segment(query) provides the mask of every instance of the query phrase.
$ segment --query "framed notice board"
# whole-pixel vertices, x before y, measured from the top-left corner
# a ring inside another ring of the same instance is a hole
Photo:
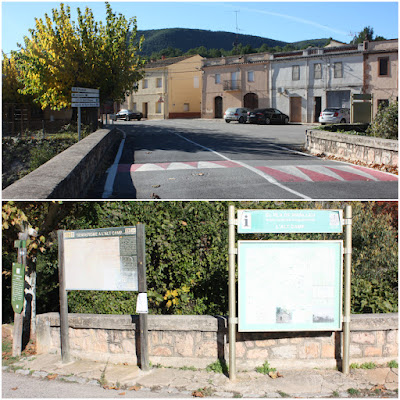
[[[95,229],[68,231],[64,231],[63,250],[65,277],[65,290],[83,290],[138,291],[138,278],[136,230],[135,226],[128,227]]]
[[[239,309],[239,331],[248,332],[263,331],[334,331],[342,329],[342,294],[343,242],[338,240],[332,241],[238,241],[238,249],[239,287],[238,291]]]

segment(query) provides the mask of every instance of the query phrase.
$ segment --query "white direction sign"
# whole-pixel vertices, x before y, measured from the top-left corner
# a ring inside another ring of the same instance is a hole
[[[73,107],[100,107],[99,98],[99,90],[90,88],[72,87],[72,91],[71,96],[72,100],[71,105]]]

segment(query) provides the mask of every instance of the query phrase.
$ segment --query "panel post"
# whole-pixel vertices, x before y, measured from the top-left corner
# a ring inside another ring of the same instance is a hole
[[[81,107],[78,107],[78,125],[77,123],[78,127],[78,141],[82,140],[81,139]]]
[[[229,334],[229,378],[232,382],[236,380],[236,308],[236,300],[235,259],[236,252],[235,239],[235,209],[234,205],[229,205],[229,214],[228,221],[229,229],[228,233],[229,247],[228,251],[229,269],[229,316],[228,320]]]
[[[137,233],[136,239],[137,241],[137,254],[138,276],[138,290],[139,294],[143,293],[147,295],[146,265],[145,258],[145,224],[137,224],[136,234]],[[140,368],[144,371],[149,371],[148,345],[148,313],[139,313],[139,329],[140,351]]]
[[[64,230],[58,230],[58,251],[59,273],[59,280],[60,302],[60,326],[61,344],[62,362],[66,363],[70,361],[70,356],[69,337],[68,332],[69,328],[68,317],[68,300],[67,295],[65,278],[64,257]]]
[[[352,208],[350,204],[345,207],[345,214],[344,218],[345,226],[344,267],[344,302],[343,325],[343,348],[342,371],[345,375],[349,373],[350,328],[351,310],[351,272],[352,250]]]

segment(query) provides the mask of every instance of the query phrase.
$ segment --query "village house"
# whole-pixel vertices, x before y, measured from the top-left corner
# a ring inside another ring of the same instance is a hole
[[[259,53],[237,56],[233,56],[209,59],[203,61],[203,71],[202,118],[222,118],[224,112],[227,108],[234,107],[261,108],[270,106],[269,91],[268,67],[270,55],[269,53]]]
[[[351,94],[361,94],[363,90],[363,56],[364,45],[349,45],[329,46],[322,48],[310,48],[303,50],[286,53],[274,53],[270,62],[271,82],[271,105],[290,116],[290,122],[303,122],[308,123],[317,122],[321,111],[328,107],[340,107],[351,108]]]
[[[198,55],[194,56],[184,56],[164,59],[150,62],[146,65],[144,78],[138,84],[137,91],[128,95],[121,107],[142,112],[144,117],[150,119],[187,118],[201,117],[201,98],[202,82],[201,63],[203,58]]]
[[[378,110],[380,104],[388,105],[390,103],[398,100],[398,39],[393,40],[370,42],[365,42],[364,61],[364,92],[373,96],[373,114],[375,115]]]

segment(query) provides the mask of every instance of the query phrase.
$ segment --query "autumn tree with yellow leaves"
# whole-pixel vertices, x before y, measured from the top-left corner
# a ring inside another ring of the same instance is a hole
[[[78,22],[71,21],[70,7],[61,4],[59,9],[53,9],[51,17],[45,13],[45,18],[35,18],[35,29],[29,30],[30,36],[24,36],[24,45],[19,53],[16,66],[19,73],[18,79],[22,86],[18,91],[22,94],[32,96],[42,109],[49,107],[55,110],[71,107],[71,88],[77,86],[95,88],[100,89],[100,101],[110,100],[115,101],[123,101],[126,92],[134,89],[136,82],[142,78],[142,67],[144,62],[139,54],[144,37],[137,39],[137,25],[136,18],[127,19],[121,14],[115,14],[112,10],[110,4],[106,3],[106,20],[105,24],[95,21],[92,10],[87,7],[83,13],[78,7]]]

